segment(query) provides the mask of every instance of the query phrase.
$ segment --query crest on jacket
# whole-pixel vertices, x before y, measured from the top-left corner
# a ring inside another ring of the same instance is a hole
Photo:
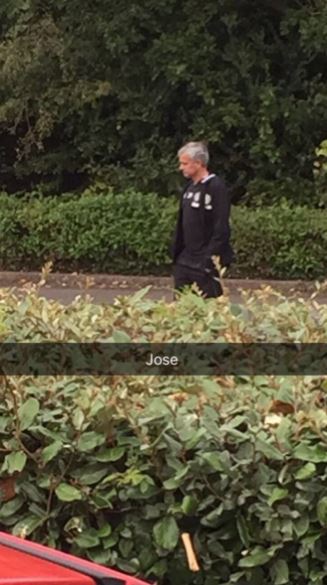
[[[193,194],[191,206],[196,208],[200,207],[200,202],[201,192],[199,191]]]
[[[214,209],[213,208],[211,202],[212,202],[212,198],[210,194],[206,193],[205,196],[205,209],[210,210]]]

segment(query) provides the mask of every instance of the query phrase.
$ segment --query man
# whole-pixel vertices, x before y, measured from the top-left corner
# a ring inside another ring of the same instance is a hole
[[[179,169],[189,182],[181,198],[178,218],[173,247],[173,267],[174,285],[176,290],[181,290],[195,282],[206,298],[219,297],[222,293],[222,289],[219,279],[219,275],[211,257],[217,256],[222,267],[227,266],[232,262],[233,252],[229,242],[230,236],[229,218],[230,214],[230,199],[224,182],[214,174],[208,172],[209,154],[206,145],[200,142],[189,142],[178,151],[179,163]]]

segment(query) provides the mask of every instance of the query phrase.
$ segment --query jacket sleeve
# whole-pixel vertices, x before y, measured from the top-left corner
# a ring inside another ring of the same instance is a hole
[[[176,260],[183,247],[182,219],[182,201],[183,193],[180,198],[178,211],[177,220],[172,240],[170,248],[170,254],[174,264]]]
[[[207,246],[205,261],[205,269],[211,269],[215,268],[210,257],[214,256],[222,256],[229,242],[230,234],[229,218],[230,216],[230,197],[227,189],[223,181],[219,179],[212,181],[207,190],[208,194],[211,195],[211,199],[213,219],[213,230],[211,238]]]

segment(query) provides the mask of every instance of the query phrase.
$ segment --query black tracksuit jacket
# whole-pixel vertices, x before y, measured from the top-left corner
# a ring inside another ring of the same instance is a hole
[[[181,196],[178,218],[172,248],[172,254],[173,262],[198,270],[202,271],[215,269],[211,259],[212,256],[219,256],[221,266],[229,266],[234,258],[233,250],[230,244],[230,228],[229,221],[231,201],[224,182],[217,176],[212,174],[197,184],[189,183]]]

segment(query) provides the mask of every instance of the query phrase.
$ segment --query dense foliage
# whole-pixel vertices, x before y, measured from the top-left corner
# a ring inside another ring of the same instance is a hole
[[[326,136],[326,118],[327,106],[325,61],[327,28],[327,6],[325,1],[265,0],[259,3],[248,0],[208,0],[203,6],[196,0],[141,0],[121,0],[117,3],[92,0],[2,0],[0,10],[0,179],[5,188],[14,191],[38,184],[53,192],[74,189],[92,178],[102,176],[108,184],[121,189],[132,186],[141,191],[174,192],[177,182],[175,153],[177,148],[187,139],[207,139],[212,152],[212,164],[236,189],[254,178],[272,181],[297,176],[300,191],[303,178],[312,179],[312,164],[316,148]]]
[[[221,585],[226,583],[265,585],[323,585],[326,580],[326,537],[327,515],[326,480],[327,450],[326,380],[322,377],[227,376],[223,377],[160,376],[64,377],[2,376],[0,390],[0,479],[12,484],[11,499],[0,505],[0,528],[138,574],[168,585]],[[171,304],[146,300],[140,291],[135,297],[120,297],[113,306],[92,304],[80,299],[65,307],[38,297],[33,291],[18,299],[11,294],[1,294],[1,341],[120,341],[145,339],[150,342],[185,341],[211,342],[217,339],[242,343],[265,339],[276,342],[326,342],[327,309],[312,302],[290,301],[280,296],[271,301],[270,291],[246,297],[243,307],[231,304],[227,298],[206,301],[190,293]],[[191,534],[201,572],[190,572],[181,540],[182,530]]]
[[[0,195],[0,269],[5,270],[40,270],[45,261],[52,261],[54,271],[105,272],[127,274],[171,274],[170,246],[177,215],[177,200],[173,198],[164,198],[154,194],[144,194],[131,191],[119,194],[114,193],[87,191],[82,196],[64,195],[57,197],[41,197],[36,193],[29,197],[18,198],[4,194]],[[307,279],[325,277],[327,268],[326,250],[327,236],[327,216],[325,210],[311,209],[303,206],[289,207],[286,201],[272,206],[255,209],[238,206],[232,208],[232,241],[236,254],[236,260],[230,271],[230,276],[286,279],[299,278]]]

